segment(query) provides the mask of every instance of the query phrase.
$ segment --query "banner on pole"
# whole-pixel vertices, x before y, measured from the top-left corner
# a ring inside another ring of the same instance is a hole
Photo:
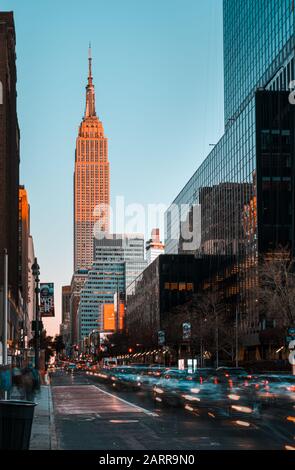
[[[54,283],[40,283],[40,313],[41,317],[54,317],[55,315],[54,302]]]

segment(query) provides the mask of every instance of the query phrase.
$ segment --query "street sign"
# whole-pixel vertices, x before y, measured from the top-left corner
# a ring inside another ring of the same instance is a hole
[[[289,327],[287,330],[286,343],[288,344],[293,340],[295,339],[295,327]]]
[[[162,346],[165,345],[165,331],[161,330],[159,331],[158,332],[158,345]]]
[[[191,338],[191,324],[190,322],[186,322],[182,324],[183,332],[183,340],[190,340]]]

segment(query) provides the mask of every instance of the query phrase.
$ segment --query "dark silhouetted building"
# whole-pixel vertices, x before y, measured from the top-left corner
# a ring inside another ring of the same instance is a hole
[[[13,12],[0,12],[0,19],[0,216],[1,220],[0,229],[0,262],[3,267],[3,251],[7,248],[9,259],[9,288],[10,312],[8,330],[9,343],[12,348],[16,340],[17,342],[19,323],[22,319],[19,291],[19,138],[20,140],[16,106],[16,56],[15,49],[16,41]],[[0,268],[0,285],[3,289],[3,268]]]

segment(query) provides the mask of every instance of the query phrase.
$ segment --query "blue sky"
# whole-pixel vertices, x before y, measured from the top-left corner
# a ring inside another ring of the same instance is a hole
[[[31,208],[31,229],[40,266],[42,280],[55,282],[56,292],[57,318],[46,322],[48,333],[55,333],[60,320],[60,286],[69,283],[72,275],[73,192],[72,188],[75,144],[79,123],[84,112],[88,42],[92,42],[94,83],[96,87],[97,112],[103,123],[109,142],[109,158],[111,166],[111,196],[123,195],[127,203],[171,203],[175,197],[210,150],[209,144],[216,143],[223,131],[222,0],[89,0],[85,3],[78,0],[1,0],[1,10],[14,10],[17,36],[18,112],[21,134],[21,182],[27,187]]]

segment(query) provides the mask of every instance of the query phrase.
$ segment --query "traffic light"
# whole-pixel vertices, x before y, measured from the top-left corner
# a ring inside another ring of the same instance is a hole
[[[131,349],[130,347],[128,350],[129,353],[132,353],[133,351],[132,347]]]

